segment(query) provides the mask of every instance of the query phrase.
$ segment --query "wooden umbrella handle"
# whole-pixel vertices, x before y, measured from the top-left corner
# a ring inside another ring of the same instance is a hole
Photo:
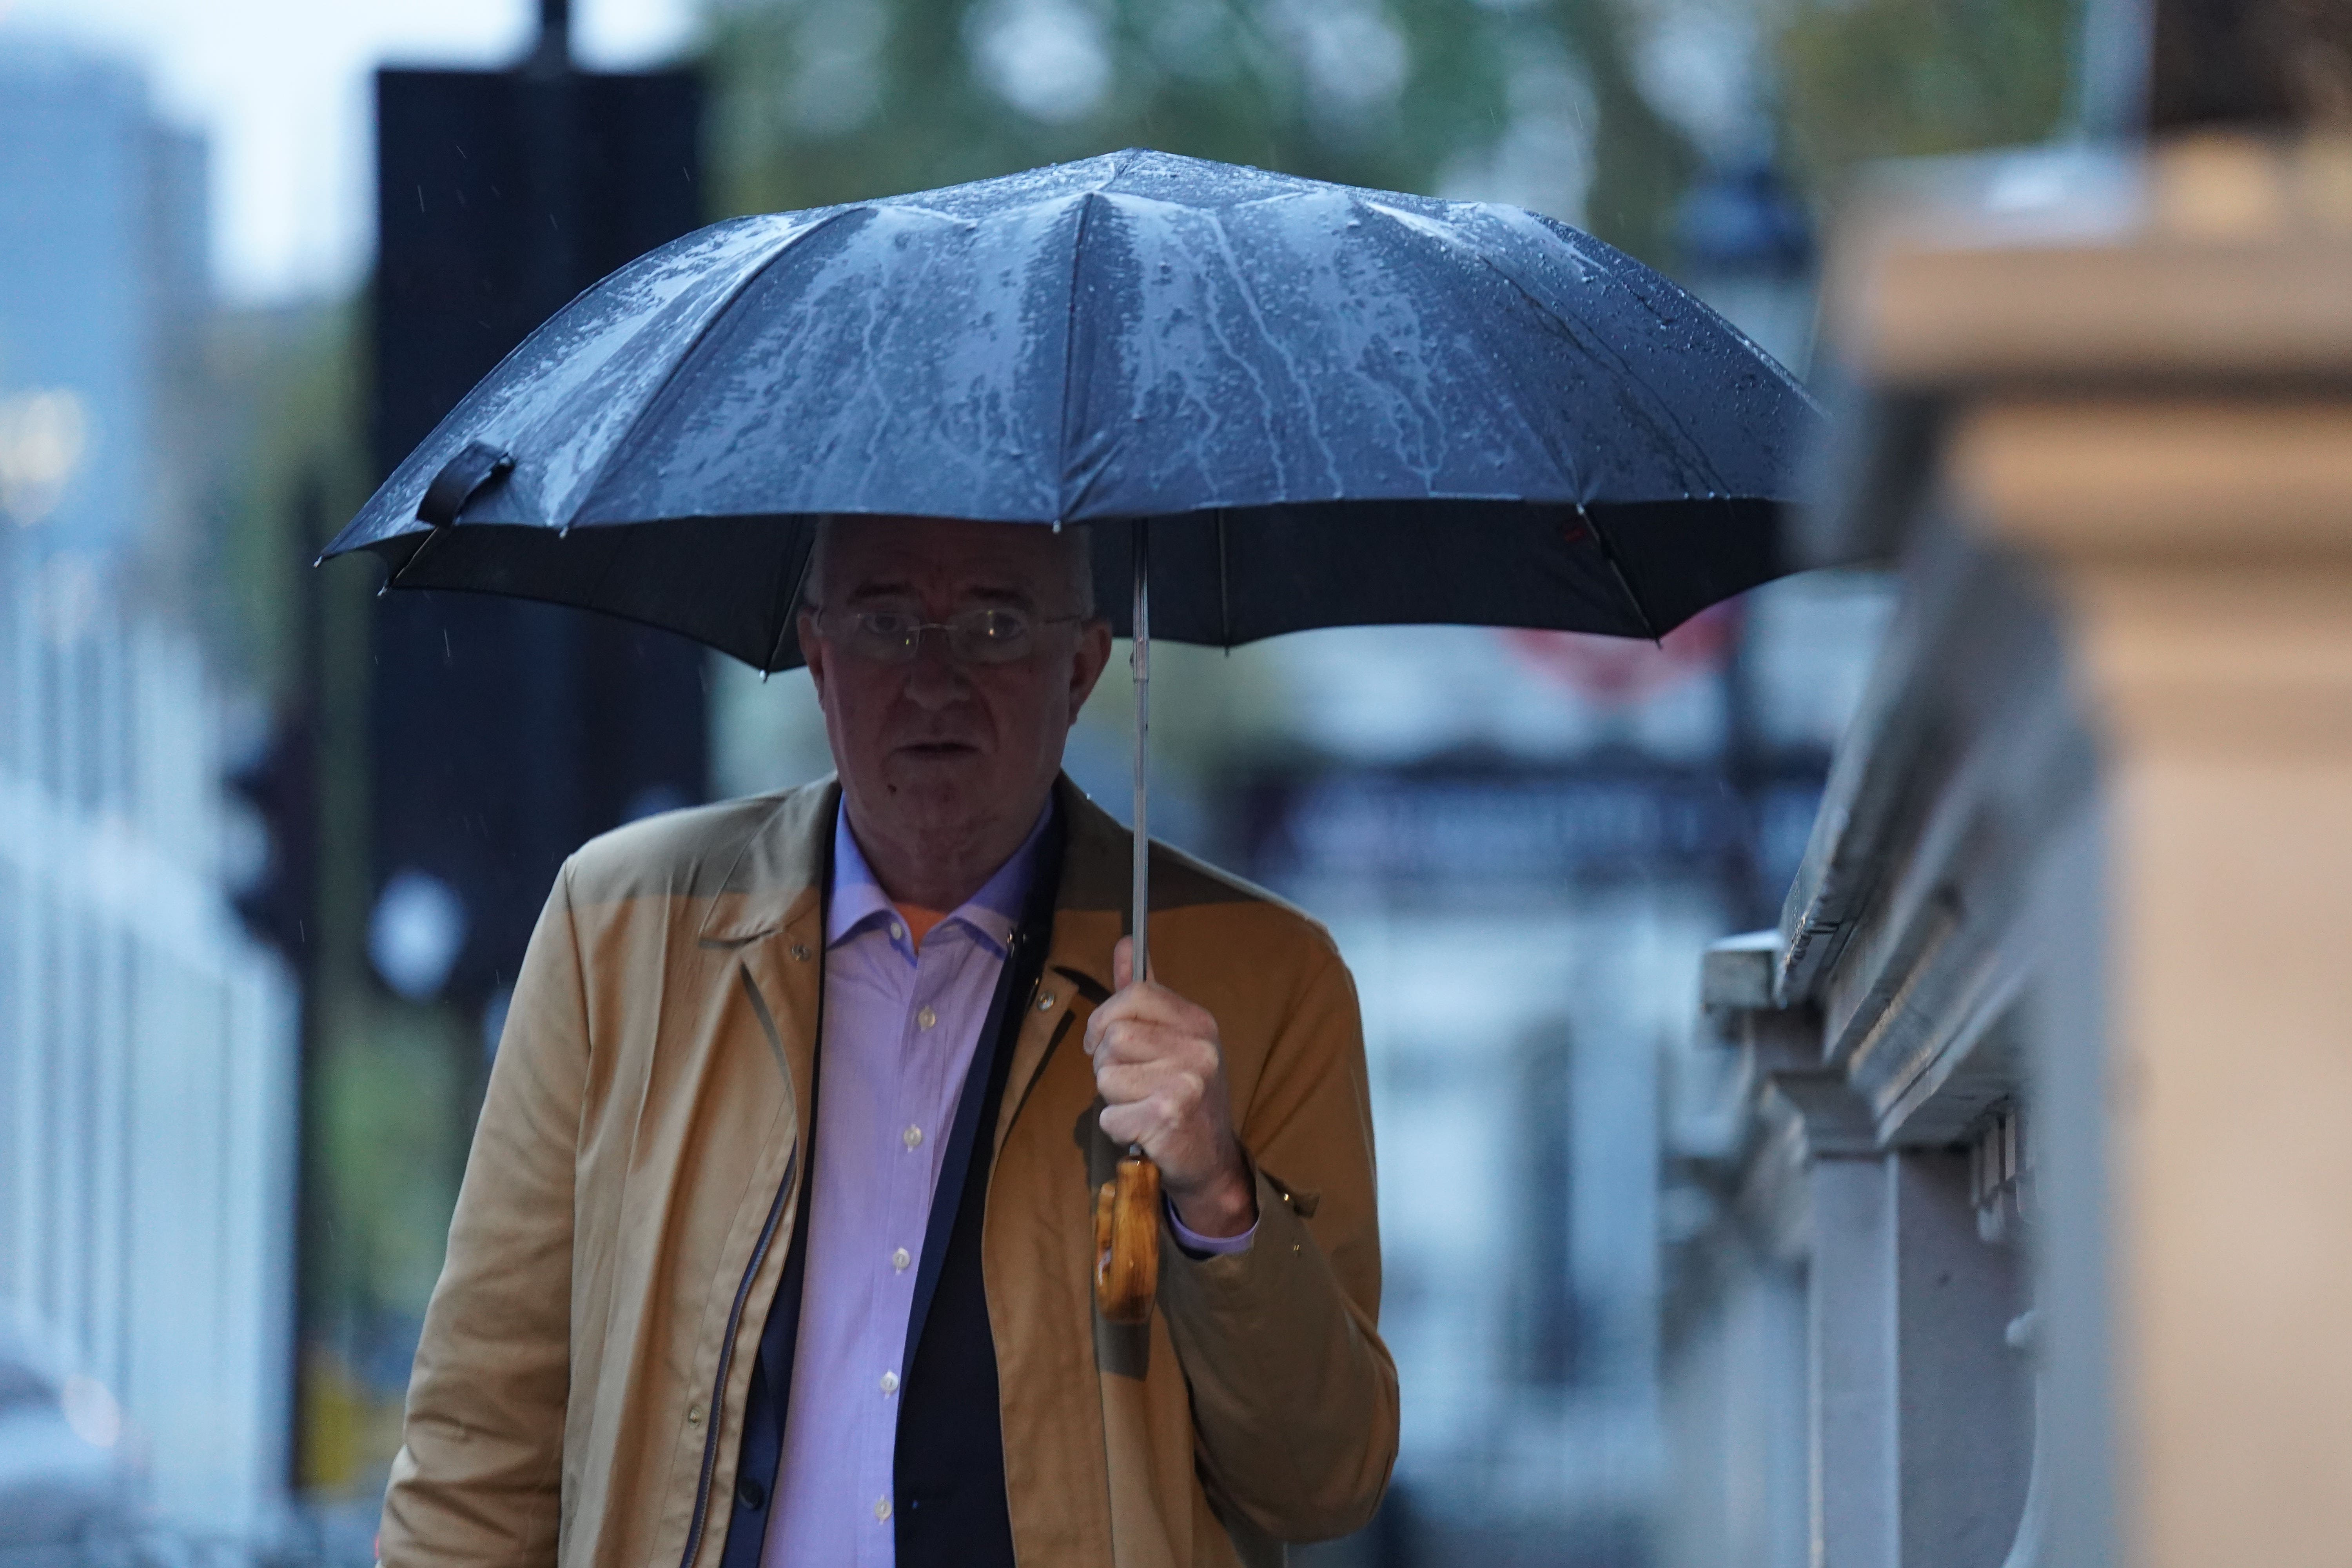
[[[1115,1179],[1103,1184],[1097,1193],[1095,1217],[1096,1266],[1095,1287],[1097,1308],[1106,1322],[1138,1325],[1149,1320],[1156,1293],[1159,1267],[1160,1184],[1158,1167],[1132,1147],[1118,1164]]]

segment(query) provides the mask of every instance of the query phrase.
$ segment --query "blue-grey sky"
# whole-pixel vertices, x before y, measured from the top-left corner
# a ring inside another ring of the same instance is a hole
[[[0,0],[0,51],[30,33],[65,39],[143,65],[163,116],[205,134],[211,146],[213,273],[223,295],[235,303],[268,303],[342,289],[358,279],[373,244],[368,76],[377,63],[497,64],[519,54],[535,25],[536,0]],[[573,0],[578,53],[594,65],[616,68],[659,61],[687,43],[698,14],[697,0]]]

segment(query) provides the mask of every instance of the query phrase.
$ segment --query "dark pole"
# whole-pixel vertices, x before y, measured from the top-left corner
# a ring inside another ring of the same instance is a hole
[[[294,678],[281,721],[299,750],[299,864],[289,868],[296,942],[285,951],[298,987],[295,1106],[297,1184],[294,1197],[289,1388],[288,1485],[299,1496],[310,1481],[305,1464],[310,1376],[306,1353],[333,1305],[324,1284],[333,1267],[328,1164],[320,1144],[327,1121],[322,997],[326,862],[320,831],[321,741],[326,740],[326,693],[322,674],[328,656],[323,584],[315,570],[298,568],[294,574]],[[290,520],[299,559],[307,561],[331,533],[329,488],[315,466],[306,466],[295,481]]]
[[[540,0],[540,31],[528,66],[541,71],[560,72],[570,68],[571,0]]]
[[[2086,0],[2079,30],[2074,87],[2074,122],[2080,134],[2100,141],[2131,141],[2139,137],[2147,124],[2152,0]]]

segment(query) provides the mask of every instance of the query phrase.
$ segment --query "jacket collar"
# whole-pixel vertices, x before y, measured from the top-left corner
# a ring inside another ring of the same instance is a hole
[[[803,924],[817,933],[840,793],[837,777],[830,776],[780,795],[747,838],[710,899],[698,934],[701,942],[738,946]],[[1129,833],[1064,775],[1055,781],[1056,805],[1067,827],[1056,911],[1097,911],[1116,914],[1124,909],[1129,879]],[[1109,944],[1055,941],[1048,963],[1075,977],[1082,973],[1107,995],[1111,977]]]
[[[773,804],[741,846],[719,886],[711,890],[698,936],[707,945],[739,945],[803,924],[816,932],[840,790],[836,777],[830,776],[772,797]]]

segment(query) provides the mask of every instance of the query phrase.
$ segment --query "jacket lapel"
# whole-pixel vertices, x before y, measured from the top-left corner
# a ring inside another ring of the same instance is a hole
[[[720,883],[710,894],[696,941],[703,949],[734,952],[739,962],[727,966],[728,985],[740,989],[761,1038],[755,1048],[778,1059],[793,1095],[801,1148],[808,1145],[822,993],[824,900],[839,789],[831,777],[784,794],[759,829],[746,840]]]
[[[1111,883],[1125,889],[1128,833],[1064,776],[1056,781],[1056,802],[1065,824],[1065,847],[1051,938],[1035,1002],[1018,1037],[997,1126],[999,1146],[1044,1071],[1087,1071],[1080,1037],[1093,1008],[1110,995],[1113,948],[1123,931],[1115,901],[1107,905],[1102,895]]]

